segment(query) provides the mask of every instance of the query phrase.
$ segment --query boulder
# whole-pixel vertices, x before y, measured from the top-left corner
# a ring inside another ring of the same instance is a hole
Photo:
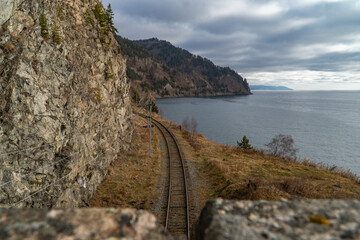
[[[111,240],[130,239],[138,240],[145,239],[174,239],[165,232],[164,228],[157,223],[155,216],[145,211],[130,209],[95,209],[84,208],[82,209],[55,209],[51,210],[41,209],[0,209],[0,239],[5,240],[16,240],[21,239],[34,240],[42,239],[46,240],[75,239],[79,240],[92,239],[90,240],[105,239]]]
[[[199,232],[200,239],[213,240],[234,239],[238,240],[245,239],[249,240],[274,239],[280,240],[295,239],[315,239],[319,240],[334,239],[360,239],[360,200],[294,200],[272,201],[228,201],[220,199],[216,199],[208,202],[202,212],[199,221]]]

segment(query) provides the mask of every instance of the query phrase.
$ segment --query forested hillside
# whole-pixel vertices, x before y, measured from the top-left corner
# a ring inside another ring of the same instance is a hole
[[[131,81],[133,89],[142,92],[152,92],[154,96],[159,97],[203,96],[234,95],[245,95],[251,93],[247,81],[234,71],[228,67],[221,67],[217,66],[207,59],[200,56],[196,56],[185,50],[174,46],[171,43],[154,38],[146,40],[131,41],[120,36],[116,36],[122,52],[127,57],[127,76]]]

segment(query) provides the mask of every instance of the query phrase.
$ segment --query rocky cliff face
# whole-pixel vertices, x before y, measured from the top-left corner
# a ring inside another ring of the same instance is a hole
[[[126,79],[126,63],[112,34],[109,30],[108,17],[98,0],[68,0],[62,1],[40,0],[6,0],[0,2],[0,180],[0,204],[4,206],[25,207],[64,207],[85,206],[106,173],[109,165],[123,149],[128,148],[132,132],[131,111],[129,96],[129,84]]]

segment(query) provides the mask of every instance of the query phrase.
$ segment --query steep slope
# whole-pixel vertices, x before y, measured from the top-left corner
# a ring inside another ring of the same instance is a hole
[[[73,0],[69,1],[33,0],[9,0],[0,2],[0,9],[5,9],[0,15],[0,190],[0,205],[20,207],[65,207],[86,206],[90,198],[105,175],[110,163],[124,149],[128,148],[132,133],[131,110],[129,95],[129,84],[126,79],[126,63],[110,30],[109,17],[98,0]]]
[[[133,87],[142,91],[152,91],[156,97],[201,96],[234,95],[245,95],[251,93],[247,81],[234,71],[227,67],[225,68],[214,65],[211,61],[200,56],[196,56],[185,50],[175,47],[168,42],[159,40],[155,38],[145,40],[131,41],[118,36],[116,38],[120,45],[121,50],[127,58],[127,67],[128,65],[127,76],[131,79]]]

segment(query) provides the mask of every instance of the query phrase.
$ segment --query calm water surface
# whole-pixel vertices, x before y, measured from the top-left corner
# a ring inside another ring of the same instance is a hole
[[[327,164],[340,166],[360,175],[360,91],[255,91],[253,95],[247,96],[204,98],[191,98],[161,99],[157,100],[157,104],[161,110],[164,118],[172,121],[181,124],[185,117],[195,117],[198,123],[198,131],[213,141],[229,145],[236,145],[236,141],[241,139],[245,134],[250,140],[250,144],[260,149],[265,149],[264,144],[270,142],[273,137],[278,134],[290,135],[294,138],[296,146],[299,150],[298,154],[299,158],[306,158],[315,162],[323,162]]]

